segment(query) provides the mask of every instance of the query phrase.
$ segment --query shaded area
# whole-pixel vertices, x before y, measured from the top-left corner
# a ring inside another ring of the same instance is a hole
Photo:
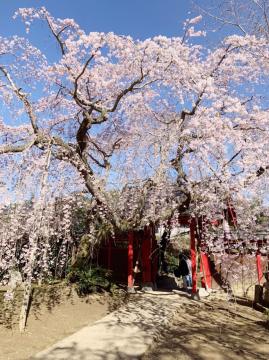
[[[185,305],[177,312],[172,325],[169,329],[165,330],[161,339],[153,350],[143,357],[143,360],[168,360],[172,359],[195,360],[267,360],[269,357],[269,333],[267,329],[264,315],[251,309],[235,304],[215,300],[207,303],[197,303],[193,302]]]
[[[34,286],[31,294],[30,305],[29,310],[31,315],[38,319],[45,310],[50,313],[52,312],[54,308],[67,301],[72,302],[75,294],[71,287],[68,287],[62,283],[58,283],[50,284],[39,286]],[[0,303],[1,307],[0,320],[0,325],[12,329],[16,328],[18,325],[20,310],[23,294],[23,289],[19,289],[15,290],[13,300],[9,301],[4,301],[5,290],[0,291]]]
[[[0,324],[0,345],[1,351],[0,356],[0,360],[26,360],[32,355],[51,345],[57,341],[77,331],[84,326],[92,323],[106,315],[109,310],[111,297],[107,295],[92,295],[86,298],[82,299],[78,297],[75,291],[70,292],[70,288],[62,288],[62,290],[55,285],[55,289],[51,286],[48,292],[34,293],[32,304],[25,333],[21,334],[18,329],[17,319],[19,310],[15,302],[9,310],[14,310],[13,316],[9,315],[10,325],[12,325],[11,329],[6,326]],[[5,311],[2,307],[1,313]]]
[[[130,360],[141,359],[140,355],[138,357],[131,355],[127,355],[126,352],[122,352],[116,349],[111,353],[109,349],[97,350],[91,353],[91,357],[89,357],[89,352],[87,349],[81,350],[77,342],[75,342],[69,346],[63,347],[55,348],[53,352],[49,357],[45,356],[38,359],[53,359],[64,360],[68,359],[77,360],[86,360],[98,358],[98,359],[107,360],[115,359],[120,360]],[[28,360],[33,360],[36,358],[31,358]]]

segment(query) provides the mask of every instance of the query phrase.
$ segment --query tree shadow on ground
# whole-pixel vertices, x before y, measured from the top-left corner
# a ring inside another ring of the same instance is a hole
[[[78,296],[75,290],[74,286],[67,286],[66,283],[58,282],[59,283],[48,284],[44,284],[40,286],[35,285],[32,290],[30,301],[30,305],[28,311],[30,316],[37,320],[41,319],[44,313],[52,313],[59,306],[67,301],[71,304],[74,304]],[[21,306],[23,297],[23,293],[22,289],[17,289],[14,293],[14,298],[10,301],[5,301],[4,298],[5,291],[0,292],[0,306],[2,310],[0,312],[0,325],[10,329],[18,326]],[[102,304],[107,303],[109,304],[109,311],[113,311],[121,304],[125,301],[125,294],[119,293],[113,296],[106,296],[91,294],[82,298],[82,300],[88,303],[94,302],[98,302]]]
[[[55,284],[48,284],[40,286],[34,286],[32,290],[28,312],[36,318],[37,320],[45,309],[50,312],[57,306],[68,299],[72,301],[73,294],[72,289],[67,287],[60,283]],[[1,292],[0,303],[2,309],[0,319],[0,325],[4,326],[11,329],[18,324],[20,313],[21,306],[23,298],[23,289],[18,288],[14,293],[13,299],[9,301],[4,301],[4,291]]]
[[[227,303],[219,301],[211,304],[209,302],[210,307],[202,305],[186,304],[179,311],[175,317],[172,326],[164,330],[161,340],[153,350],[146,355],[143,359],[166,360],[175,359],[207,360],[267,360],[269,357],[269,344],[268,331],[264,329],[264,321],[260,321],[258,316],[256,321],[252,312],[249,317],[244,315],[245,308],[235,307],[234,311],[230,311]]]
[[[91,351],[89,355],[89,349],[80,349],[77,343],[73,342],[70,346],[62,347],[58,347],[54,348],[52,352],[43,356],[38,357],[39,360],[64,360],[68,359],[73,360],[115,360],[141,360],[143,355],[129,355],[117,349],[105,349],[101,350],[99,349],[95,351]],[[37,358],[33,357],[28,360],[36,360]]]
[[[32,296],[31,303],[31,313],[37,320],[41,316],[44,306],[49,312],[53,312],[54,309],[62,303],[68,301],[72,304],[74,303],[75,299],[79,298],[87,303],[97,302],[101,304],[108,303],[108,312],[112,312],[124,304],[128,301],[128,295],[126,291],[122,291],[119,289],[113,293],[110,293],[106,291],[95,293],[94,292],[84,296],[78,296],[74,286],[68,286],[64,283],[59,283],[61,284],[51,285],[34,289]]]
[[[152,294],[137,295],[131,296],[130,301],[122,308],[98,321],[90,327],[83,328],[78,332],[65,340],[56,344],[47,354],[37,357],[39,359],[53,360],[62,359],[77,359],[82,360],[86,359],[93,360],[107,360],[115,359],[120,360],[137,359],[141,359],[146,350],[160,335],[160,330],[169,324],[174,314],[171,309],[178,301],[178,295],[171,293],[169,298],[166,294],[155,296]]]
[[[71,359],[76,360],[120,360],[139,359],[170,360],[174,359],[199,360],[267,360],[269,356],[269,343],[268,332],[260,324],[261,314],[257,315],[252,309],[243,308],[238,305],[221,300],[208,301],[207,303],[194,301],[189,298],[189,294],[178,294],[166,292],[162,293],[153,292],[145,294],[136,294],[130,297],[130,301],[116,312],[107,316],[96,322],[93,326],[84,328],[77,333],[57,344],[45,355],[38,357],[38,359],[45,360]],[[143,354],[147,348],[152,345],[154,339],[157,343],[157,347],[143,357]]]

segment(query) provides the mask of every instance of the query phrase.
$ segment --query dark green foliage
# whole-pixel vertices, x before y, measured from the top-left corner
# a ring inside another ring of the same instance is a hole
[[[174,273],[175,270],[178,269],[178,256],[175,256],[175,255],[168,252],[166,255],[166,259],[168,264],[168,272],[170,273]]]
[[[92,267],[88,268],[72,268],[68,275],[68,279],[71,283],[75,283],[76,289],[79,296],[84,296],[91,293],[97,292],[110,291],[111,285],[111,273],[107,270],[100,267]]]

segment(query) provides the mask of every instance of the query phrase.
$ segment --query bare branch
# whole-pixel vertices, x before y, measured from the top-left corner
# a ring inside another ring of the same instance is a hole
[[[95,158],[89,153],[88,152],[88,156],[98,165],[104,168],[108,168],[106,167],[110,165],[109,164],[108,159],[112,156],[115,150],[119,148],[120,145],[119,145],[122,139],[118,139],[113,143],[111,151],[108,153],[103,150],[98,144],[91,139],[89,138],[88,140],[96,149],[99,153],[103,155],[104,160],[103,164]]]
[[[186,116],[188,115],[190,116],[195,115],[196,111],[200,104],[203,98],[203,94],[204,95],[207,88],[207,84],[206,84],[198,95],[197,98],[197,99],[193,106],[191,110],[182,110],[180,118],[182,120],[182,124],[184,121]],[[231,45],[230,45],[228,46],[227,46],[224,53],[219,60],[216,65],[211,71],[208,76],[208,78],[213,77],[215,73],[221,65],[227,56],[228,53],[230,49],[233,50],[237,48],[235,48],[231,49]]]
[[[106,167],[110,164],[106,161],[103,162],[105,163],[102,163],[98,160],[92,155],[89,153],[88,154],[88,155],[92,161],[93,160],[99,167],[106,168],[108,168]]]
[[[79,74],[75,79],[74,88],[74,97],[77,97],[78,86],[78,82],[81,77],[82,77],[86,70],[86,69],[90,63],[93,58],[94,58],[95,54],[92,54],[87,60],[84,65],[81,72]]]
[[[69,27],[69,25],[66,26],[57,33],[55,31],[47,16],[46,15],[46,20],[51,31],[53,35],[57,41],[60,47],[62,55],[65,55],[65,50],[64,46],[65,46],[64,42],[60,39],[60,35],[65,29]]]
[[[206,10],[198,5],[196,2],[194,2],[195,6],[203,13],[209,17],[225,25],[230,25],[236,27],[245,35],[247,34],[247,32],[240,23],[237,23],[233,21],[229,20],[223,18],[213,14],[207,10]]]
[[[238,156],[239,156],[242,151],[242,149],[241,149],[233,155],[224,165],[224,167],[228,165]]]
[[[4,67],[0,66],[0,70],[4,75],[8,81],[12,90],[15,94],[23,103],[26,111],[29,117],[34,133],[38,133],[38,129],[36,116],[33,110],[32,106],[25,93],[22,92],[21,88],[18,87],[12,79],[10,75]]]
[[[119,103],[123,97],[125,95],[130,92],[134,91],[136,85],[140,84],[147,75],[145,75],[142,73],[140,77],[132,82],[126,89],[122,90],[118,96],[117,97],[114,104],[111,109],[108,110],[108,112],[114,112],[117,108]]]

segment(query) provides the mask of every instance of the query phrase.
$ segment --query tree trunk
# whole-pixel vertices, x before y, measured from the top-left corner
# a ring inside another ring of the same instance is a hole
[[[23,300],[21,308],[19,324],[19,328],[20,332],[24,332],[27,320],[27,316],[29,311],[29,307],[32,293],[32,283],[31,278],[26,282],[23,295]]]

